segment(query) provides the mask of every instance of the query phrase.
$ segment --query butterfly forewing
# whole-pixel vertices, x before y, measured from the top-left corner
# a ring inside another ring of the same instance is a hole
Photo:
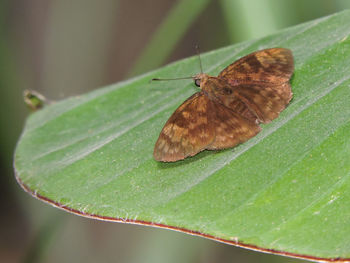
[[[155,145],[154,152],[154,158],[159,161],[170,162],[183,159],[189,156],[192,156],[201,151],[214,140],[214,126],[209,122],[208,107],[210,107],[212,102],[202,92],[198,92],[188,99],[180,106],[175,111],[164,126]]]
[[[250,54],[238,60],[226,68],[219,74],[218,78],[225,80],[233,89],[232,95],[224,99],[230,101],[230,105],[226,105],[231,108],[242,102],[249,108],[250,112],[254,114],[259,122],[267,123],[276,118],[279,114],[286,106],[292,98],[292,93],[289,81],[294,69],[293,57],[290,49],[278,48],[272,48],[259,51]]]
[[[249,120],[234,112],[220,103],[214,100],[210,100],[208,96],[202,92],[195,94],[183,103],[173,114],[167,122],[161,132],[154,149],[154,158],[159,161],[171,162],[192,156],[203,150],[207,149],[211,150],[229,148],[245,141],[254,136],[260,131],[260,127],[254,122]]]
[[[263,82],[273,84],[281,84],[289,81],[294,69],[293,57],[292,53],[289,49],[279,48],[272,48],[259,51],[250,54],[238,60],[227,67],[217,77],[226,79],[230,85],[234,85],[257,82]]]

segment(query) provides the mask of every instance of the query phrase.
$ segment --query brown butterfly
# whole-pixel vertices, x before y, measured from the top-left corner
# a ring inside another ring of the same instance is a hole
[[[163,128],[155,145],[154,152],[154,159],[163,162],[174,162],[196,154],[204,150],[215,150],[228,148],[244,142],[259,133],[261,129],[258,123],[268,123],[278,117],[279,113],[283,110],[292,98],[292,93],[289,81],[293,73],[294,67],[292,52],[288,49],[280,48],[272,48],[255,52],[241,58],[227,67],[216,77],[201,73],[192,77],[196,85],[200,87],[201,91],[194,94],[178,107],[166,123]]]

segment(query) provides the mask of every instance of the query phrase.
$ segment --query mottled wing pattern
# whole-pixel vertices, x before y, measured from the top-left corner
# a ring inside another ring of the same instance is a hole
[[[289,81],[294,69],[293,57],[290,50],[281,48],[273,48],[255,52],[240,59],[226,68],[215,78],[202,73],[197,75],[202,91],[195,94],[185,101],[173,114],[162,129],[154,149],[154,158],[159,161],[172,162],[192,156],[205,149],[212,150],[228,148],[244,142],[254,136],[261,130],[259,122],[267,123],[276,118],[293,97]]]
[[[183,159],[189,156],[192,156],[205,149],[205,147],[213,141],[214,137],[214,126],[209,123],[208,116],[208,108],[212,103],[206,95],[202,92],[197,92],[189,98],[180,106],[175,111],[164,126],[155,145],[153,157],[158,161],[171,162]]]
[[[236,91],[237,87],[229,85],[226,80],[215,77],[208,76],[207,80],[203,84],[201,87],[209,96],[211,98],[219,102],[228,108],[232,111],[253,122],[259,123],[258,117],[254,113],[246,104],[244,101],[237,96]]]
[[[261,83],[262,82],[273,84],[282,84],[288,81],[293,73],[294,67],[292,52],[288,49],[280,48],[272,48],[258,51],[241,58],[224,69],[217,77],[226,79],[229,84],[234,86],[241,84],[257,82]]]
[[[154,158],[159,161],[170,162],[177,161],[196,154],[201,151],[207,149],[212,150],[228,148],[243,142],[254,136],[260,131],[260,127],[256,123],[245,118],[234,112],[217,101],[211,100],[202,92],[198,92],[185,101],[173,114],[169,119],[163,128],[155,145],[154,152]]]
[[[256,84],[244,84],[234,87],[234,97],[243,102],[249,109],[257,117],[258,121],[263,123],[267,123],[278,117],[280,112],[284,109],[291,99],[292,95],[291,87],[288,81],[282,84],[276,85],[262,83]]]
[[[212,105],[213,109],[210,113],[211,114],[210,121],[213,126],[215,130],[215,137],[212,143],[205,148],[209,150],[223,149],[233,147],[240,143],[242,143],[255,136],[261,129],[259,125],[254,121],[249,120],[244,117],[238,113],[234,112],[220,103],[218,102],[212,101]]]
[[[291,99],[292,95],[291,87],[289,81],[293,73],[294,65],[292,53],[289,49],[279,48],[272,48],[259,51],[250,54],[238,60],[223,70],[218,77],[226,81],[231,87],[233,94],[222,99],[226,106],[234,110],[242,103],[250,110],[242,113],[249,116],[249,112],[256,116],[257,121],[267,123],[278,117],[280,112],[284,109]]]

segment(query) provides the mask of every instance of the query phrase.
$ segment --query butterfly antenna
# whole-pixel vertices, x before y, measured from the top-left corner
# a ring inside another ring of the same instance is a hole
[[[167,81],[176,80],[189,79],[193,79],[192,75],[191,77],[187,77],[171,78],[154,78],[150,80],[152,81]]]
[[[201,69],[201,73],[203,73],[203,69],[200,55],[200,50],[199,45],[194,46],[196,47],[196,51],[199,59],[200,69]]]
[[[189,77],[170,78],[154,78],[150,80],[150,82],[153,81],[166,81],[177,80],[190,79],[194,79],[194,76],[191,76]],[[200,67],[201,73],[203,73],[203,69],[201,60],[200,53],[199,45],[196,45],[196,50],[198,55]]]

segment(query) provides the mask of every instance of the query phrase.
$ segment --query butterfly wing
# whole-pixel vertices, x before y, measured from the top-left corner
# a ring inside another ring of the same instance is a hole
[[[172,162],[183,159],[189,156],[192,156],[205,149],[205,147],[213,141],[214,137],[214,127],[210,124],[208,119],[209,115],[208,116],[209,106],[211,109],[211,102],[207,96],[202,92],[197,92],[189,98],[180,106],[175,111],[164,126],[155,145],[154,152],[154,159],[158,161],[168,162]]]
[[[234,98],[244,103],[251,112],[256,116],[258,121],[264,123],[268,123],[279,116],[279,114],[288,104],[292,97],[291,85],[287,82],[282,84],[276,85],[263,83],[253,84],[242,84],[234,87]]]
[[[189,156],[193,156],[199,152],[207,149],[212,150],[228,148],[243,142],[254,136],[260,131],[260,127],[254,122],[249,120],[234,112],[220,103],[211,99],[202,92],[198,92],[185,101],[173,114],[169,119],[163,128],[155,145],[154,152],[154,157],[156,161],[171,162],[184,159]]]
[[[254,52],[236,61],[224,69],[218,76],[218,77],[226,80],[229,84],[234,86],[240,84],[257,82],[259,83],[282,84],[288,81],[293,74],[294,68],[293,56],[291,50],[283,48],[271,48]]]
[[[226,106],[234,110],[242,103],[250,110],[244,114],[248,116],[253,114],[259,122],[267,123],[278,117],[279,113],[283,110],[292,98],[292,92],[289,80],[293,73],[294,65],[292,53],[289,49],[279,48],[272,48],[259,51],[250,54],[238,60],[226,68],[219,74],[218,78],[229,84],[227,88],[232,88],[232,95],[220,98]]]
[[[192,156],[205,149],[214,150],[232,147],[249,139],[257,134],[261,129],[257,122],[268,122],[276,118],[289,102],[292,97],[289,81],[294,69],[293,57],[290,50],[281,48],[274,48],[255,52],[240,59],[223,70],[218,77],[212,77],[202,74],[201,91],[195,94],[185,101],[173,114],[162,129],[154,149],[154,158],[159,161],[172,162]]]
[[[213,124],[215,137],[212,143],[205,148],[211,150],[223,149],[233,147],[240,143],[242,143],[253,137],[260,132],[261,128],[256,122],[243,117],[243,115],[233,111],[220,103],[212,100],[214,110],[209,113],[211,114],[210,121],[212,126]]]
[[[267,123],[278,117],[279,113],[283,110],[292,98],[292,93],[290,84],[287,82],[280,84],[275,84],[259,82],[240,84],[233,86],[228,84],[226,80],[215,77],[209,77],[203,84],[202,89],[214,100],[218,101],[222,104],[236,113],[251,121],[258,123],[260,122]]]

